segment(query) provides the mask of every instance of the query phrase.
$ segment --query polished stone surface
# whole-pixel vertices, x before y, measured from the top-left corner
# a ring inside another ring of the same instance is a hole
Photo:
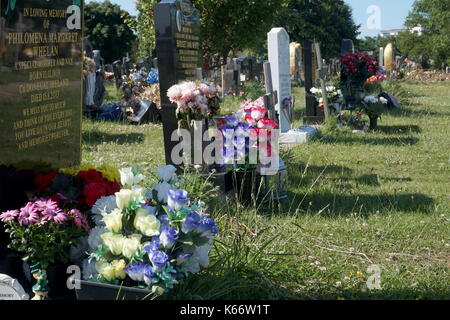
[[[75,5],[81,1],[66,0],[50,1],[43,0],[13,1],[1,1],[0,17],[0,164],[13,165],[20,168],[57,168],[73,166],[79,163],[81,158],[81,111],[82,89],[82,7]]]

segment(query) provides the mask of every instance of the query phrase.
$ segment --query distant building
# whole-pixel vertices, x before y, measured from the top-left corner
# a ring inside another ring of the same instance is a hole
[[[408,29],[388,29],[386,30],[381,30],[380,33],[380,37],[383,37],[396,36],[401,32],[402,32]],[[424,30],[422,26],[420,25],[417,26],[409,29],[410,33],[414,33],[420,36],[421,35],[422,35]]]
[[[389,29],[387,30],[381,30],[380,32],[380,36],[383,37],[396,36],[401,32],[405,30],[403,29]]]

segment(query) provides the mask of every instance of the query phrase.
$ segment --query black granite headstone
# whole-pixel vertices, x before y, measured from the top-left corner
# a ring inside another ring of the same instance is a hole
[[[171,155],[173,148],[180,142],[171,140],[172,135],[178,128],[178,121],[176,117],[176,105],[172,104],[167,96],[167,92],[169,88],[178,83],[185,80],[196,80],[196,69],[202,67],[200,49],[200,18],[199,11],[193,6],[189,0],[164,0],[154,6],[156,34],[156,49],[158,61],[158,67],[160,78],[160,89],[166,163],[173,164]]]
[[[324,118],[323,114],[321,114],[316,101],[315,97],[309,92],[314,86],[314,76],[313,76],[316,71],[313,67],[317,65],[317,61],[314,60],[315,58],[313,54],[313,40],[303,40],[303,50],[304,72],[305,81],[306,101],[306,112],[305,116],[303,120],[305,124],[311,124],[322,123]]]
[[[49,1],[45,0],[28,0],[24,1],[1,1],[0,10],[0,109],[0,164],[31,167],[36,168],[46,166],[57,168],[73,166],[81,162],[82,69],[83,44],[82,31],[82,5],[80,1],[68,0]]]
[[[344,39],[342,40],[341,51],[341,56],[345,55],[347,53],[354,53],[355,51],[355,49],[353,41],[350,39]]]

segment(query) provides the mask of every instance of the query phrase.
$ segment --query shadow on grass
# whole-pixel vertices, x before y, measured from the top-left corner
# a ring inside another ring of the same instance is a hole
[[[353,135],[329,136],[324,136],[319,140],[323,143],[334,144],[352,145],[356,144],[373,145],[390,145],[395,146],[410,145],[414,145],[418,143],[419,139],[415,137],[397,137],[379,138],[371,136],[365,135],[359,135],[351,134]]]
[[[439,117],[450,116],[450,113],[446,113],[438,112],[434,111],[424,110],[419,111],[410,109],[407,107],[404,108],[391,110],[387,113],[391,116],[396,117],[423,117],[434,116]],[[429,106],[424,103],[420,104],[421,105],[425,106]],[[419,103],[414,104],[419,106]]]
[[[402,134],[404,135],[409,134],[413,134],[413,133],[417,134],[422,132],[422,130],[419,126],[415,125],[398,125],[396,126],[379,126],[377,130],[378,131],[387,134]]]
[[[300,195],[293,193],[290,194],[291,199],[296,199],[296,203],[291,203],[291,208],[294,210],[298,209],[305,212],[315,215],[319,213],[323,216],[346,216],[355,213],[359,213],[366,216],[376,213],[381,213],[394,211],[427,213],[431,211],[434,203],[433,199],[423,194],[416,193],[382,194],[377,195],[373,194],[342,194],[327,192],[321,192],[319,193],[313,193],[305,195]]]
[[[145,141],[145,135],[138,133],[116,134],[111,134],[98,131],[84,131],[83,134],[83,144],[88,145],[99,145],[105,143],[113,143],[119,145],[142,143]]]

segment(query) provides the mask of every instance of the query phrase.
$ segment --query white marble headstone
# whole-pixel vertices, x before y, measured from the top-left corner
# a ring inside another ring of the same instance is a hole
[[[269,61],[271,66],[273,89],[278,92],[278,103],[275,107],[280,116],[280,128],[282,133],[288,132],[292,127],[288,108],[283,108],[282,105],[283,101],[287,98],[291,98],[292,94],[291,89],[290,64],[290,40],[288,34],[284,28],[273,28],[268,34],[268,45]]]

